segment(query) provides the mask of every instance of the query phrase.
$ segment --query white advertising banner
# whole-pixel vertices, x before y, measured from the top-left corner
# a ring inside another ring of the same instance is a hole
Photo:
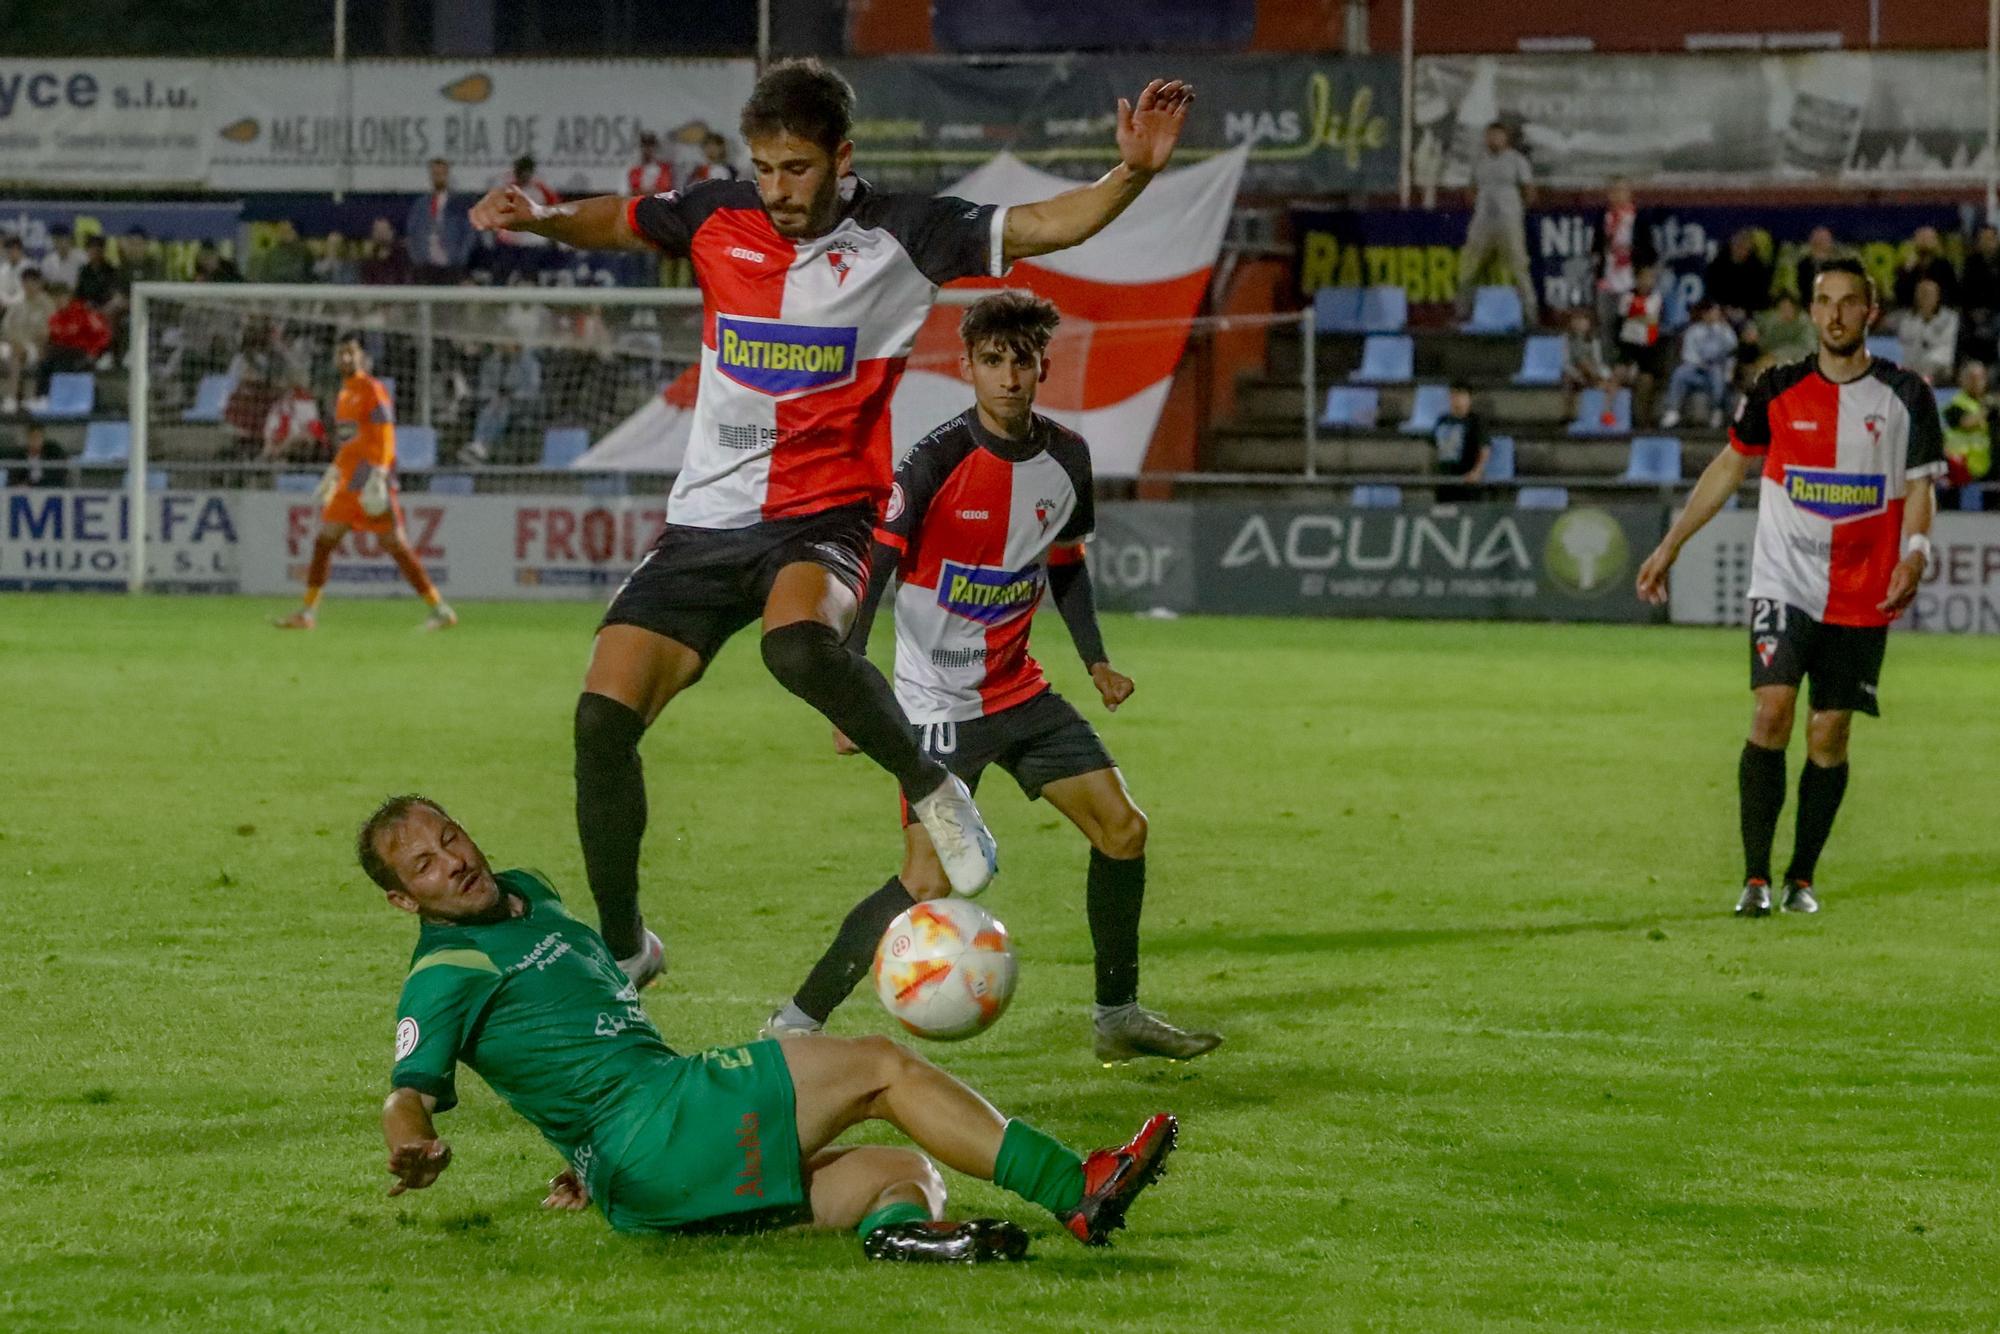
[[[1951,512],[1938,515],[1931,530],[1936,555],[1913,605],[1897,623],[1900,629],[1946,633],[2000,634],[2000,515]],[[1721,513],[1688,543],[1675,567],[1670,586],[1670,618],[1678,624],[1747,625],[1746,603],[1756,519],[1755,511],[1740,510]]]
[[[436,585],[448,598],[606,601],[646,552],[665,524],[664,497],[624,498],[513,495],[469,496],[409,495],[403,501],[408,541]],[[241,534],[240,592],[283,595],[302,587],[319,519],[311,498],[292,493],[246,492],[234,495]],[[395,565],[371,536],[350,532],[335,553],[328,584],[331,596],[407,596],[409,591]]]
[[[582,62],[353,62],[344,69],[326,61],[215,62],[207,101],[211,186],[222,190],[294,190],[417,191],[423,188],[427,160],[442,156],[453,163],[456,188],[465,192],[492,184],[524,154],[536,158],[538,177],[563,194],[622,192],[642,128],[659,134],[673,157],[689,168],[700,160],[699,132],[713,126],[735,140],[734,122],[754,83],[754,64],[748,60],[654,61]]]
[[[125,589],[130,569],[130,501],[125,493],[111,490],[23,489],[0,490],[0,590]],[[239,493],[170,491],[147,496],[148,581],[162,591],[234,591],[238,588],[240,555],[237,501]]]
[[[194,184],[206,179],[210,128],[207,62],[133,59],[0,59],[0,180],[40,186]]]

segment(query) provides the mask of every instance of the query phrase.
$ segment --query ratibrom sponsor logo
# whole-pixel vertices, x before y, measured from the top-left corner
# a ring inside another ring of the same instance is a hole
[[[716,322],[716,365],[723,375],[739,385],[776,397],[813,392],[852,382],[856,369],[857,331],[854,327],[823,327],[718,315]]]
[[[1783,485],[1786,494],[1795,507],[1809,513],[1837,521],[1857,519],[1885,511],[1887,504],[1887,484],[1884,475],[1787,466]]]
[[[952,613],[983,624],[996,625],[1032,610],[1040,595],[1042,572],[1038,565],[1018,572],[990,566],[964,565],[948,561],[943,563],[937,587],[937,605]]]
[[[1368,516],[1306,513],[1285,522],[1280,536],[1264,514],[1251,514],[1225,551],[1219,563],[1224,570],[1260,565],[1275,569],[1322,571],[1342,568],[1366,572],[1427,569],[1430,559],[1455,572],[1530,571],[1534,565],[1522,532],[1513,518],[1503,517],[1489,523],[1465,515],[1454,518],[1401,515]]]
[[[416,1019],[409,1017],[404,1017],[399,1021],[396,1032],[395,1049],[395,1058],[399,1061],[408,1057],[416,1048],[420,1039],[420,1029]]]

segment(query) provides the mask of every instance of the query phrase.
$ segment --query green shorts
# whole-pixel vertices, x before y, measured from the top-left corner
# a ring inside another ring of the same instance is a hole
[[[797,1137],[794,1088],[778,1042],[762,1040],[745,1045],[702,1051],[674,1061],[636,1093],[619,1117],[616,1131],[607,1125],[598,1142],[631,1136],[592,1184],[611,1227],[620,1231],[730,1230],[789,1225],[809,1218],[801,1152]]]

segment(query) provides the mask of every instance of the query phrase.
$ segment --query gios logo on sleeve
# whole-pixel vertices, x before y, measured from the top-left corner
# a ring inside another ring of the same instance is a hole
[[[1884,475],[1787,466],[1784,483],[1785,493],[1797,509],[1836,521],[1852,520],[1883,512],[1887,507],[1887,484]]]
[[[717,369],[729,380],[773,398],[819,391],[852,382],[856,369],[857,331],[854,327],[823,327],[718,315],[715,330]]]
[[[1042,570],[1038,565],[1022,571],[1011,571],[994,567],[967,565],[947,561],[942,564],[937,587],[937,605],[954,614],[987,625],[996,625],[1032,611],[1042,592]]]

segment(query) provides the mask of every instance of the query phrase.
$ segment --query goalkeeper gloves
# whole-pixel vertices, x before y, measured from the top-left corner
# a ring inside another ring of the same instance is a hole
[[[371,517],[378,517],[387,512],[390,506],[390,496],[387,470],[379,467],[372,469],[362,489],[359,502],[363,511]]]
[[[313,493],[314,502],[322,509],[329,505],[339,489],[341,482],[341,475],[338,467],[329,465]]]

